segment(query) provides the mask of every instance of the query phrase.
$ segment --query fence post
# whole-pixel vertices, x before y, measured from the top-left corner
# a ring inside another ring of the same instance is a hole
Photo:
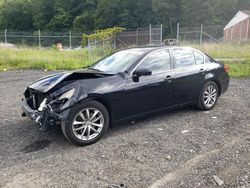
[[[7,30],[6,28],[4,33],[5,39],[5,43],[7,43]]]
[[[149,27],[150,41],[150,47],[152,44],[152,27],[151,23]]]
[[[138,37],[139,32],[139,28],[137,28],[136,33],[136,45],[139,46],[139,35]]]
[[[38,35],[39,45],[39,50],[41,47],[41,33],[39,28],[38,34],[39,36]]]
[[[95,45],[95,49],[97,47],[97,43],[96,36],[95,34],[95,39],[94,43]],[[96,30],[95,33],[96,35]]]
[[[90,43],[90,39],[88,37],[88,54],[89,58],[88,56],[89,60],[90,62],[91,60],[91,54]]]
[[[242,40],[242,21],[240,24],[240,44]]]
[[[116,36],[114,36],[114,39],[113,50],[116,50]]]
[[[162,45],[163,35],[163,25],[161,23],[161,27],[160,40],[160,45]]]
[[[203,24],[201,24],[200,38],[200,45],[202,45],[203,35]]]
[[[72,40],[71,31],[69,31],[69,47],[71,50],[72,46]]]
[[[177,34],[176,38],[177,42],[177,47],[179,44],[179,28],[180,24],[178,22],[177,25]]]

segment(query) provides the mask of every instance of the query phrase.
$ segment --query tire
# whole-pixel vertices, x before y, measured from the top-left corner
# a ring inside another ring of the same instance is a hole
[[[108,129],[109,125],[109,114],[106,108],[100,103],[96,101],[92,100],[90,101],[85,102],[87,103],[81,103],[74,106],[72,108],[69,113],[68,118],[66,122],[62,122],[61,127],[62,131],[64,135],[68,141],[79,146],[84,146],[92,144],[96,142],[101,139],[102,136],[104,136]],[[96,114],[95,116],[93,115]]]
[[[218,101],[219,93],[218,85],[214,82],[212,81],[208,81],[204,86],[198,98],[197,106],[199,110],[207,111],[213,109],[217,102]]]

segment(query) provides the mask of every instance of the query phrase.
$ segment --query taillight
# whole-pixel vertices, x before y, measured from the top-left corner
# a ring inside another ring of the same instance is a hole
[[[226,65],[224,65],[224,69],[226,73],[227,72],[228,74],[229,70],[229,67]]]

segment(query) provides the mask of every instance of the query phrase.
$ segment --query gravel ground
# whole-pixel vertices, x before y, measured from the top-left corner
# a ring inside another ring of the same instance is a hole
[[[189,108],[166,113],[146,119],[140,121],[118,125],[109,130],[107,136],[94,145],[83,147],[77,147],[68,143],[63,136],[59,127],[55,127],[46,133],[41,133],[37,125],[30,120],[21,116],[20,102],[26,86],[36,79],[49,73],[38,71],[10,71],[0,73],[0,183],[0,187],[108,187],[112,188],[125,187],[216,187],[223,183],[222,187],[239,187],[246,188],[250,186],[250,79],[232,79],[227,93],[220,98],[216,107],[211,112],[204,112]]]

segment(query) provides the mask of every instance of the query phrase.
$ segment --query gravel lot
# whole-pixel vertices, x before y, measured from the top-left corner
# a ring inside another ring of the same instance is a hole
[[[55,127],[46,133],[41,133],[37,125],[30,120],[21,116],[20,102],[26,86],[39,77],[48,74],[41,71],[10,71],[0,73],[0,183],[0,187],[108,187],[112,188],[123,187],[217,187],[219,183],[223,183],[222,187],[250,187],[250,79],[232,79],[227,93],[220,98],[216,108],[209,112],[204,112],[189,108],[166,113],[139,121],[115,126],[111,129],[106,137],[94,145],[83,147],[77,147],[68,143],[63,136],[59,127]],[[216,181],[217,176],[222,182]]]

